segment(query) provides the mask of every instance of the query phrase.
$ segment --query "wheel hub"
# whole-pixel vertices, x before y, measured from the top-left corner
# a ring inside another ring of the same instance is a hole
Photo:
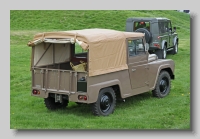
[[[175,49],[176,54],[178,50],[177,45],[176,43],[175,48]]]
[[[165,59],[166,57],[166,52],[167,54],[166,49],[167,48],[164,48],[163,55]]]
[[[110,96],[104,95],[101,97],[100,106],[102,111],[105,112],[108,110],[109,110],[109,109],[111,105],[111,101],[109,97]]]
[[[165,94],[167,90],[168,86],[168,83],[166,79],[162,79],[160,82],[160,87],[159,85],[160,89],[160,92],[163,94]]]

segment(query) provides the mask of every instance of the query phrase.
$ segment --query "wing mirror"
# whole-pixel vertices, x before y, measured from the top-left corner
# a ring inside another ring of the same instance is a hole
[[[172,28],[169,28],[169,31],[172,32]]]
[[[176,27],[173,28],[175,33],[176,30]]]

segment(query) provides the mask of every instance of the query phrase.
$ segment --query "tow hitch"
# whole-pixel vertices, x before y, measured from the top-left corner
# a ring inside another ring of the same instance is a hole
[[[63,98],[62,100],[62,95],[58,94],[55,94],[55,102],[63,103],[62,102]]]

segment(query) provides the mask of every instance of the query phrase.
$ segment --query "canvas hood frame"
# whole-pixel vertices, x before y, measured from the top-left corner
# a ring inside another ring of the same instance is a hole
[[[33,47],[41,45],[41,43],[54,43],[58,44],[73,43],[77,42],[84,50],[88,50],[89,55],[88,60],[88,75],[89,77],[118,71],[128,69],[127,60],[127,47],[126,40],[129,38],[139,38],[143,37],[144,39],[144,34],[142,33],[125,32],[108,29],[84,29],[82,30],[61,31],[55,32],[50,32],[40,33],[35,35],[32,41],[28,42],[28,46]],[[34,56],[32,56],[33,60]]]

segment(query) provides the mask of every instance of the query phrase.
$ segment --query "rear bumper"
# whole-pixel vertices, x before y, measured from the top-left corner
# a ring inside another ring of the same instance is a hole
[[[46,89],[48,90],[43,89],[39,88],[41,89],[33,87],[32,90],[35,89],[39,91],[39,94],[33,94],[31,90],[31,96],[33,96],[43,98],[48,98],[49,96],[49,94],[56,94],[68,96],[69,101],[74,102],[86,103],[90,103],[90,100],[88,95],[87,92],[72,92],[64,90],[59,90],[59,91],[51,89]],[[84,96],[83,95],[87,97],[87,100],[79,100],[78,97],[80,95]]]

